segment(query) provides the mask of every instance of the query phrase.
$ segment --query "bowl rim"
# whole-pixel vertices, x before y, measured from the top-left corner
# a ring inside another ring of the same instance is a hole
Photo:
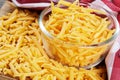
[[[61,41],[63,40],[58,39],[49,33],[49,31],[47,31],[43,24],[43,20],[44,16],[50,12],[51,11],[51,7],[50,6],[44,9],[41,13],[38,20],[39,26],[42,32],[48,37],[53,40],[59,41],[59,43],[63,43],[68,45],[71,46],[75,46],[84,47],[82,48],[87,47],[95,47],[104,45],[109,43],[115,40],[118,36],[120,32],[119,22],[118,21],[114,15],[113,13],[112,13],[108,10],[100,6],[93,4],[87,3],[87,7],[89,4],[89,6],[93,6],[98,7],[101,9],[102,9],[107,13],[108,13],[113,20],[115,22],[113,22],[116,29],[113,35],[114,36],[112,36],[108,39],[102,42],[94,44],[86,45],[81,45],[67,42]],[[81,3],[84,5],[85,4],[86,6],[86,3]]]

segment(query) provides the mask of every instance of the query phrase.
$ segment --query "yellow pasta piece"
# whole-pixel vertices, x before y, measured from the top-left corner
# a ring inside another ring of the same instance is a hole
[[[12,17],[8,19],[8,20],[4,22],[4,26],[5,25],[7,24],[7,25],[11,24],[15,21],[16,21],[17,16],[12,16]]]
[[[60,74],[57,72],[53,70],[49,70],[52,74],[56,76],[59,80],[67,80],[61,75],[63,74]]]

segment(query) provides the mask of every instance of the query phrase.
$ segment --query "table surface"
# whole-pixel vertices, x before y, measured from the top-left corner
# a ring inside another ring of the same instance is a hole
[[[0,7],[1,7],[6,0],[0,0]]]

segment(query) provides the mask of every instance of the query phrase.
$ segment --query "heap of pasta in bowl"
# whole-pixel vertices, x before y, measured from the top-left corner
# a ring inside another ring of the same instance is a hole
[[[76,1],[72,3],[62,0],[60,0],[57,5],[53,5],[55,4],[51,3],[51,7],[50,7],[43,10],[40,16],[39,21],[40,28],[42,32],[42,39],[45,50],[49,57],[57,61],[62,63],[64,65],[73,66],[77,67],[90,68],[97,65],[98,64],[104,59],[111,47],[114,41],[117,37],[119,33],[119,24],[114,16],[107,10],[99,6],[91,4],[88,4],[80,3]]]

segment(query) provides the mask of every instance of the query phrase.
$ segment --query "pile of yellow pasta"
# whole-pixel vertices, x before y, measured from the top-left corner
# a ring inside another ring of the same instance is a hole
[[[111,21],[107,15],[108,15],[107,13],[100,8],[102,10],[97,10],[90,7],[89,6],[87,7],[80,6],[80,5],[77,0],[75,2],[71,3],[64,0],[60,0],[56,6],[53,4],[52,3],[51,9],[51,13],[44,16],[49,16],[47,20],[47,17],[43,23],[46,29],[54,38],[50,38],[49,36],[45,35],[43,35],[43,36],[45,43],[44,45],[49,56],[62,63],[63,64],[71,66],[78,66],[82,67],[99,62],[107,53],[111,45],[112,44],[107,43],[107,42],[103,45],[99,46],[99,43],[103,42],[111,38],[113,35],[115,31],[115,29],[110,29]],[[63,7],[61,9],[61,5],[65,7]],[[90,46],[92,45],[97,45],[95,46]]]
[[[70,67],[64,66],[56,61],[49,59],[44,50],[43,47],[41,39],[41,32],[38,25],[38,15],[36,12],[25,10],[17,9],[13,11],[15,12],[9,13],[7,15],[0,17],[0,73],[6,75],[8,75],[19,80],[105,80],[106,74],[106,69],[104,68],[97,68],[99,69],[94,68],[89,70],[81,69],[77,69],[73,67]]]
[[[97,44],[106,40],[110,38],[113,34],[115,30],[116,29],[111,29],[107,27],[111,24],[111,22],[107,16],[106,12],[105,11],[93,9],[89,7],[87,8],[88,7],[79,6],[78,2],[71,3],[64,0],[60,0],[56,7],[55,5],[52,5],[51,10],[52,13],[49,15],[49,19],[47,21],[46,19],[45,26],[46,28],[52,35],[61,40],[68,43],[77,44],[81,46],[82,45],[88,45]],[[60,5],[65,6],[67,6],[67,8],[60,8]]]

